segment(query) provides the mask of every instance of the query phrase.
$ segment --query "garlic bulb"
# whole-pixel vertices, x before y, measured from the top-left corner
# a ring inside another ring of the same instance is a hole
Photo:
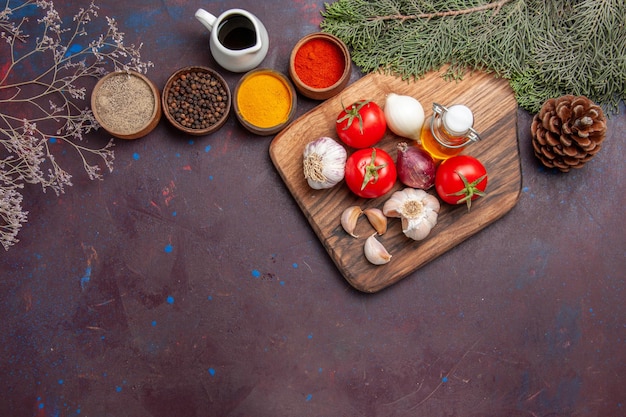
[[[427,237],[433,227],[436,225],[440,206],[439,200],[434,196],[421,189],[406,188],[402,190],[394,192],[390,198],[384,203],[383,212],[387,217],[397,217],[401,218],[402,228],[404,234],[408,237],[415,240],[421,240]]]
[[[316,189],[326,189],[332,187],[341,181],[344,177],[347,153],[344,147],[336,141],[328,137],[322,137],[307,144],[304,149],[303,154],[303,166],[304,176],[311,188]]]
[[[384,108],[384,113],[387,124],[391,131],[399,136],[419,141],[422,127],[424,123],[425,117],[424,111],[420,102],[413,97],[405,95],[399,95],[391,92],[387,97]]]
[[[392,257],[385,248],[376,238],[376,232],[365,241],[364,247],[364,253],[367,260],[371,263],[375,265],[380,265],[388,263]]]

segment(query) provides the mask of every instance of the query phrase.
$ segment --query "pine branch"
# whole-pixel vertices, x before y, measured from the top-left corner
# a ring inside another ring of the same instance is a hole
[[[468,70],[482,70],[509,80],[520,106],[535,113],[547,99],[567,94],[584,95],[602,106],[607,114],[616,113],[620,101],[626,97],[626,3],[622,0],[500,0],[339,0],[325,7],[321,29],[339,37],[350,47],[353,61],[363,72],[382,71],[396,74],[404,78],[419,78],[427,72],[447,67],[444,77],[459,78]]]
[[[386,20],[398,20],[402,22],[409,20],[424,19],[430,19],[440,17],[460,16],[461,15],[484,11],[494,9],[494,15],[498,13],[502,6],[512,0],[501,0],[494,3],[490,3],[479,6],[471,7],[465,9],[444,11],[431,13],[426,13],[407,15],[399,15],[399,14],[383,16],[378,16],[370,18],[371,21]]]

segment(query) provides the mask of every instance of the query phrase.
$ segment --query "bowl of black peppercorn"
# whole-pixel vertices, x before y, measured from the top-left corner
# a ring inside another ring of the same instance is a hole
[[[162,103],[163,113],[171,124],[179,130],[192,135],[207,135],[221,128],[228,118],[231,106],[231,95],[228,85],[222,76],[211,68],[200,66],[188,66],[175,71],[168,79],[162,93]]]

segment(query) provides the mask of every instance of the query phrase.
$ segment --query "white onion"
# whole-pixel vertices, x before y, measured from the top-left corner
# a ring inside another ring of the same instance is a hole
[[[409,187],[426,190],[432,187],[435,181],[436,165],[430,154],[424,150],[416,146],[410,146],[405,142],[400,142],[397,147],[397,162],[396,162],[398,177],[403,184]]]
[[[425,117],[424,111],[420,102],[413,97],[405,95],[399,95],[391,92],[387,97],[384,108],[385,118],[388,126],[392,132],[399,136],[419,141],[422,127],[424,123]]]

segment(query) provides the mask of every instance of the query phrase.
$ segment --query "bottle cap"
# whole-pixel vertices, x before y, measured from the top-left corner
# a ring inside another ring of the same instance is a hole
[[[445,129],[452,136],[465,136],[468,131],[473,125],[473,113],[468,107],[464,105],[457,104],[449,107],[442,117],[442,121]]]

